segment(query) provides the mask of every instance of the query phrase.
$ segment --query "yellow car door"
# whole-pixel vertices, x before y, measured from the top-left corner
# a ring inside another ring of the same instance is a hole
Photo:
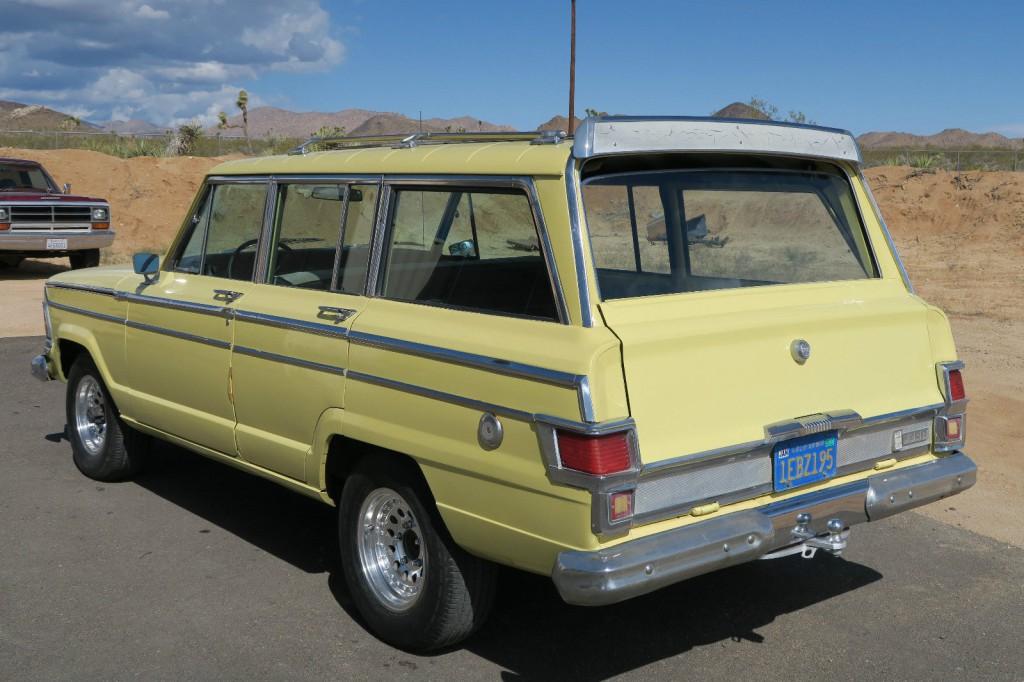
[[[344,408],[345,375],[349,353],[348,330],[365,303],[364,290],[379,187],[377,180],[279,180],[271,187],[273,220],[267,259],[267,273],[240,304],[236,313],[231,371],[237,421],[236,436],[240,456],[245,461],[296,480],[317,483],[319,463],[307,464],[318,420],[329,410]]]
[[[229,371],[233,330],[232,311],[251,293],[265,208],[266,182],[249,180],[238,182],[211,182],[205,190],[191,223],[156,279],[127,295],[126,347],[128,382],[134,416],[138,422],[224,454],[236,455],[234,436],[235,415],[230,394]]]

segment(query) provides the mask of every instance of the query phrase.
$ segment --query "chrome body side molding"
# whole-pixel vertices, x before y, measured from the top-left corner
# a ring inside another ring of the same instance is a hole
[[[852,134],[844,130],[807,125],[742,119],[687,117],[654,117],[603,116],[587,118],[576,128],[572,155],[578,159],[634,153],[685,152],[744,153],[820,158],[861,164],[862,159],[859,147]]]
[[[125,325],[130,328],[171,337],[224,349],[229,349],[231,346],[230,342],[202,336],[158,326],[129,320],[125,320]]]
[[[338,338],[346,338],[350,335],[348,328],[330,324],[317,323],[291,318],[282,317],[263,313],[259,313],[235,309],[233,313],[233,319],[243,322],[324,336]]]
[[[124,317],[106,314],[70,305],[49,301],[48,303],[49,307],[55,309],[82,315],[117,324],[122,324],[126,321]]]
[[[117,292],[112,288],[65,282],[53,281],[48,281],[44,284],[46,288],[61,289],[91,293],[107,296],[115,296]]]
[[[976,466],[965,454],[958,452],[947,457],[831,488],[793,497],[750,510],[725,514],[678,528],[595,551],[567,551],[559,554],[551,577],[565,602],[580,605],[603,605],[619,602],[701,574],[764,557],[784,548],[809,543],[808,538],[824,540],[839,529],[882,518],[962,492],[976,482]]]
[[[247,356],[318,371],[342,376],[346,376],[346,369],[339,366],[316,362],[303,359],[292,356],[284,355],[253,348],[235,345],[232,349],[235,353]]]

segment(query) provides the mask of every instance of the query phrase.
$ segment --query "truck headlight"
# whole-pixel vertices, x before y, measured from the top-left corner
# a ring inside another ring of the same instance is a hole
[[[9,216],[9,212],[8,208],[4,207],[0,207],[0,222],[8,222]]]
[[[107,221],[109,217],[109,209],[102,207],[97,207],[92,210],[92,220],[100,222]]]

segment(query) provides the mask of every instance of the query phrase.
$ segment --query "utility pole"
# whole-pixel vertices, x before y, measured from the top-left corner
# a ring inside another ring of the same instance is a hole
[[[568,135],[573,136],[575,124],[574,107],[575,73],[576,31],[576,0],[571,0],[571,35],[570,58],[569,91]]]

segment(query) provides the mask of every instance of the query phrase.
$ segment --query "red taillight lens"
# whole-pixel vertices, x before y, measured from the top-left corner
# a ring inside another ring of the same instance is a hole
[[[949,371],[948,375],[949,383],[950,395],[949,397],[951,401],[956,401],[963,400],[966,396],[961,370],[957,369]]]
[[[606,475],[627,470],[631,467],[628,437],[626,432],[595,436],[591,436],[564,431],[558,431],[559,456],[563,467],[596,475]]]

